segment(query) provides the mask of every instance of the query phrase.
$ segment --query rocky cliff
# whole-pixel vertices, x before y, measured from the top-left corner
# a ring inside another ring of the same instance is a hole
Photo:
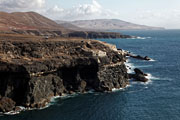
[[[110,91],[114,88],[125,88],[128,84],[128,77],[127,70],[124,64],[125,56],[123,52],[117,50],[115,46],[105,43],[98,41],[93,40],[73,39],[51,39],[45,40],[37,37],[36,40],[21,38],[20,36],[15,39],[11,38],[5,39],[6,37],[0,38],[0,112],[7,112],[11,110],[15,110],[17,108],[14,106],[22,106],[32,108],[37,108],[44,107],[49,101],[51,97],[59,95],[68,94],[79,92],[83,93],[91,89],[102,92],[106,91]]]
[[[25,35],[43,36],[52,37],[57,37],[72,38],[76,37],[77,38],[92,39],[101,38],[106,38],[110,39],[117,38],[130,38],[134,37],[134,36],[119,34],[121,33],[111,32],[101,32],[85,31],[68,31],[64,32],[57,30],[12,30],[12,33],[20,34]]]

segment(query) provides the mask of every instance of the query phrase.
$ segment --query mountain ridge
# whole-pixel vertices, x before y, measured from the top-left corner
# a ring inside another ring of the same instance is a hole
[[[88,31],[75,26],[74,25],[69,23],[65,23],[61,25],[58,24],[54,21],[50,19],[35,12],[13,12],[15,13],[0,12],[0,33],[9,33],[26,35],[41,36],[46,37],[44,38],[55,37],[66,37],[64,38],[72,37],[76,37],[88,39],[101,38],[131,38],[131,36],[127,35],[123,35],[119,33],[94,31]]]
[[[62,22],[55,21],[61,25],[61,24],[65,23],[69,23],[83,29],[88,30],[93,30],[102,31],[106,30],[104,31],[111,30],[153,30],[166,29],[162,27],[155,27],[143,25],[140,25],[132,23],[117,19],[94,19],[92,20],[84,20],[68,21],[60,21]]]
[[[23,30],[39,30],[39,29],[43,30],[47,30],[51,29],[56,30],[65,30],[65,28],[58,24],[54,21],[39,14],[35,12],[16,12],[10,13],[4,12],[0,12],[0,30],[16,30],[20,29]]]

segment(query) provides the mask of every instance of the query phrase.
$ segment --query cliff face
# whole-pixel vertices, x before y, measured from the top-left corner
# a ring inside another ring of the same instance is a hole
[[[64,94],[70,94],[76,92],[80,92],[82,93],[92,89],[96,91],[110,91],[114,88],[124,88],[128,83],[128,77],[127,70],[124,64],[125,57],[123,52],[117,51],[116,47],[102,42],[93,40],[73,39],[63,40],[65,39],[58,39],[44,40],[40,39],[35,41],[33,40],[0,40],[0,111],[5,112],[13,109],[19,105],[32,108],[37,108],[45,106],[49,101],[51,97]],[[7,104],[13,103],[11,108],[7,110],[3,105],[6,103]],[[7,99],[11,99],[1,104],[2,99],[4,101]]]
[[[101,32],[85,31],[68,31],[64,32],[56,30],[12,30],[13,34],[14,33],[25,35],[43,36],[53,37],[57,37],[72,38],[76,37],[77,38],[91,39],[102,38],[131,38],[134,36],[119,34],[121,33],[111,32]]]

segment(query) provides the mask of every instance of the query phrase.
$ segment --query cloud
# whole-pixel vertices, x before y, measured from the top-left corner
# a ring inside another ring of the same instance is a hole
[[[63,8],[63,3],[61,3],[61,6],[55,5],[53,6],[55,7],[50,8],[51,5],[56,3],[49,0],[0,0],[0,11],[13,12],[19,12],[34,11],[46,16],[52,19],[57,20],[64,20],[93,19],[98,19],[109,18],[107,19],[118,18],[127,21],[139,24],[142,24],[154,26],[163,26],[169,28],[180,28],[180,20],[179,22],[180,16],[180,8],[162,9],[163,8],[157,9],[152,9],[148,10],[147,8],[127,9],[123,10],[122,6],[122,10],[118,12],[104,8],[98,1],[99,0],[91,0],[91,3],[87,4],[80,4],[76,6],[74,6],[70,8]],[[51,2],[52,4],[50,5],[47,3]],[[121,7],[118,8],[121,9]]]
[[[46,11],[45,15],[53,19],[67,20],[71,20],[86,19],[104,18],[106,18],[116,16],[119,14],[117,13],[112,11],[104,8],[95,0],[92,0],[92,3],[90,4],[80,4],[76,6],[71,7],[73,8],[65,9],[58,6],[57,5],[52,8],[50,8],[50,9]]]
[[[63,20],[69,20],[86,19],[111,18],[114,16],[118,15],[118,13],[112,11],[104,8],[96,1],[98,0],[91,0],[93,1],[89,4],[80,4],[71,8],[63,8],[57,5],[53,5],[55,6],[51,8],[50,9],[48,4],[46,4],[47,0],[0,0],[0,11],[13,12],[19,12],[34,11],[44,15],[52,19],[58,20],[56,19]]]
[[[137,21],[134,21],[134,22],[142,24],[157,26],[163,26],[167,28],[179,28],[180,26],[180,20],[179,22],[180,16],[180,11],[179,9],[175,9],[173,10],[153,10],[139,11],[134,19],[137,19]]]
[[[0,11],[14,12],[17,11],[29,11],[36,10],[34,11],[38,10],[44,6],[45,2],[45,0],[0,0]]]

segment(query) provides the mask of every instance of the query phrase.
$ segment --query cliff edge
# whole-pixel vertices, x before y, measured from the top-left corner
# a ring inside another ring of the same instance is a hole
[[[82,39],[63,38],[49,39],[48,40],[38,37],[29,37],[20,35],[18,36],[13,36],[8,35],[8,37],[5,36],[0,38],[0,106],[0,112],[6,112],[17,109],[16,106],[23,106],[27,108],[37,108],[44,107],[50,100],[54,96],[60,96],[64,94],[70,94],[78,92],[83,93],[92,89],[103,92],[106,91],[112,91],[113,88],[124,88],[129,84],[128,80],[128,76],[126,67],[124,63],[125,59],[125,56],[123,52],[117,50],[115,46],[102,42],[94,40]]]

